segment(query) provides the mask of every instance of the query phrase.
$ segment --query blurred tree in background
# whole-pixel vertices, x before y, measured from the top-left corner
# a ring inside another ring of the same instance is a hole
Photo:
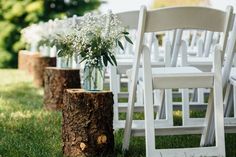
[[[20,40],[20,33],[21,29],[27,26],[32,23],[36,23],[40,21],[48,21],[49,19],[60,18],[67,16],[71,16],[75,14],[78,15],[82,15],[86,12],[97,8],[100,4],[100,0],[0,0],[0,60],[0,68],[11,68],[17,66],[17,55],[18,50],[24,48],[24,44]]]
[[[153,8],[158,8],[167,7],[174,6],[189,5],[205,5],[209,4],[209,0],[152,0],[154,1],[152,7]]]

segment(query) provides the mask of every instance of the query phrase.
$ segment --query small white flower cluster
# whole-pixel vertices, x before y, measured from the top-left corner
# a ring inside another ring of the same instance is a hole
[[[56,46],[58,51],[58,57],[65,57],[80,56],[81,62],[86,60],[86,64],[88,64],[96,67],[111,64],[116,66],[116,61],[114,52],[117,46],[120,46],[123,50],[123,46],[120,41],[123,37],[132,44],[132,41],[128,38],[128,34],[116,15],[110,11],[106,14],[90,13],[86,14],[82,17],[74,17],[62,20],[51,20],[48,22],[30,26],[26,28],[21,32],[23,36],[28,44],[36,43],[39,45]]]
[[[123,32],[125,32],[125,28],[121,26],[121,22],[119,20],[116,15],[112,14],[111,10],[106,14],[99,14],[89,13],[85,15],[81,18],[80,26],[78,30],[77,31],[77,35],[75,40],[76,44],[75,45],[76,51],[74,52],[78,52],[82,58],[82,60],[86,60],[87,63],[95,65],[100,64],[105,60],[111,63],[114,57],[114,51],[117,46],[117,41],[124,36]]]
[[[76,16],[74,16],[71,18],[60,20],[56,19],[53,21],[54,20],[49,20],[49,21],[44,23],[42,22],[38,24],[33,24],[25,28],[21,31],[22,36],[24,41],[31,46],[34,45],[38,46],[37,47],[43,44],[45,44],[49,46],[51,41],[52,42],[54,39],[58,39],[58,35],[63,36],[65,36],[74,32],[75,32],[74,28],[78,27],[78,17]]]

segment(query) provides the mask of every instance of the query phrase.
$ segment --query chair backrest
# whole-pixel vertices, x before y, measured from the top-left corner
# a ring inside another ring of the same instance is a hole
[[[202,7],[169,7],[171,8],[166,8],[162,9],[147,11],[145,32],[162,31],[174,29],[200,29],[207,30],[215,32],[224,32],[226,27],[226,23],[228,24],[227,20],[229,12],[233,8],[229,7],[227,12],[210,8]]]
[[[229,37],[228,42],[230,43],[227,45],[226,52],[226,56],[222,74],[223,78],[222,80],[223,82],[223,87],[226,87],[226,85],[230,75],[231,69],[233,62],[234,57],[236,50],[236,44],[234,43],[236,40],[236,21],[235,16],[231,19],[233,19],[235,20],[232,20],[231,29],[232,29],[231,34]]]
[[[146,12],[145,19],[143,19],[145,23],[143,30],[143,34],[145,32],[156,32],[169,30],[180,29],[190,29],[205,30],[213,32],[222,32],[224,33],[222,49],[224,53],[225,49],[229,31],[231,26],[230,24],[230,20],[232,17],[232,7],[228,7],[226,12],[223,11],[210,8],[202,7],[194,7],[190,6],[192,7],[173,7],[154,10],[146,11],[145,7],[143,8]]]
[[[182,29],[187,29],[191,30],[192,29],[205,30],[215,32],[222,32],[224,37],[222,45],[223,54],[222,55],[222,61],[225,52],[228,35],[229,30],[232,28],[231,21],[233,14],[233,9],[231,6],[227,7],[226,12],[210,8],[202,7],[177,7],[165,8],[154,10],[147,11],[146,7],[142,6],[140,10],[139,21],[139,28],[138,26],[135,54],[135,60],[133,66],[132,80],[131,89],[131,93],[136,90],[135,84],[137,83],[138,72],[138,68],[140,64],[140,58],[143,45],[144,34],[147,33],[165,31],[169,30]],[[134,100],[129,100],[133,103]]]
[[[130,11],[118,13],[116,15],[118,18],[122,23],[124,27],[128,27],[130,29],[137,29],[138,25],[139,15],[139,10],[135,11]]]

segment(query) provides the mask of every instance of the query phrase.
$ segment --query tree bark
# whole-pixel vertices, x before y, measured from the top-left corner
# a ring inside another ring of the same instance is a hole
[[[33,61],[32,66],[33,66],[32,68],[33,80],[34,84],[38,87],[40,87],[44,86],[44,72],[46,67],[55,67],[56,65],[56,57],[43,57],[38,55],[34,55],[32,61]]]
[[[26,50],[20,50],[18,54],[18,68],[19,70],[23,70],[29,73],[30,74],[32,74],[33,68],[32,70],[33,66],[33,59],[35,56],[39,56],[39,54],[37,53],[32,53]]]
[[[18,69],[21,70],[26,70],[27,66],[25,65],[27,65],[26,60],[27,62],[26,55],[27,51],[23,50],[20,50],[18,54]]]
[[[65,156],[79,157],[100,156],[114,156],[113,152],[114,146],[113,123],[113,96],[112,92],[105,91],[97,92],[92,92],[86,91],[82,89],[66,89],[64,96],[64,105],[62,110],[63,118],[62,130],[63,148],[63,152]]]
[[[60,110],[62,109],[63,102],[63,98],[64,90],[67,88],[79,88],[81,87],[80,80],[80,70],[78,69],[71,69],[61,68],[51,67],[47,67],[46,69],[45,67],[44,78],[44,105],[47,109]]]

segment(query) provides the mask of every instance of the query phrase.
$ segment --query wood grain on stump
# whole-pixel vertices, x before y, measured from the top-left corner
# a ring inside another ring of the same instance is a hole
[[[27,66],[26,67],[27,63],[26,64],[27,61],[26,57],[27,55],[27,51],[23,50],[20,50],[18,54],[18,69],[21,70],[26,70]]]
[[[64,90],[68,88],[79,88],[81,87],[80,80],[80,70],[78,69],[71,69],[61,68],[51,67],[47,67],[46,69],[45,67],[44,78],[44,106],[48,109],[55,109],[57,110],[62,108],[63,102],[63,98]]]
[[[34,56],[32,60],[33,62],[32,72],[33,74],[33,81],[36,86],[41,87],[44,85],[44,72],[46,67],[55,67],[56,65],[56,57],[45,57],[41,56],[37,55],[39,56]]]
[[[33,59],[35,56],[39,56],[39,53],[33,53],[26,50],[20,50],[18,54],[18,68],[19,70],[23,70],[29,73],[30,74],[32,74],[33,68]]]
[[[79,157],[96,156],[107,156],[112,155],[114,147],[113,122],[113,96],[112,92],[105,91],[97,92],[89,92],[82,89],[66,89],[64,96],[64,105],[62,110],[63,118],[62,134],[63,144],[63,152],[65,156]]]

